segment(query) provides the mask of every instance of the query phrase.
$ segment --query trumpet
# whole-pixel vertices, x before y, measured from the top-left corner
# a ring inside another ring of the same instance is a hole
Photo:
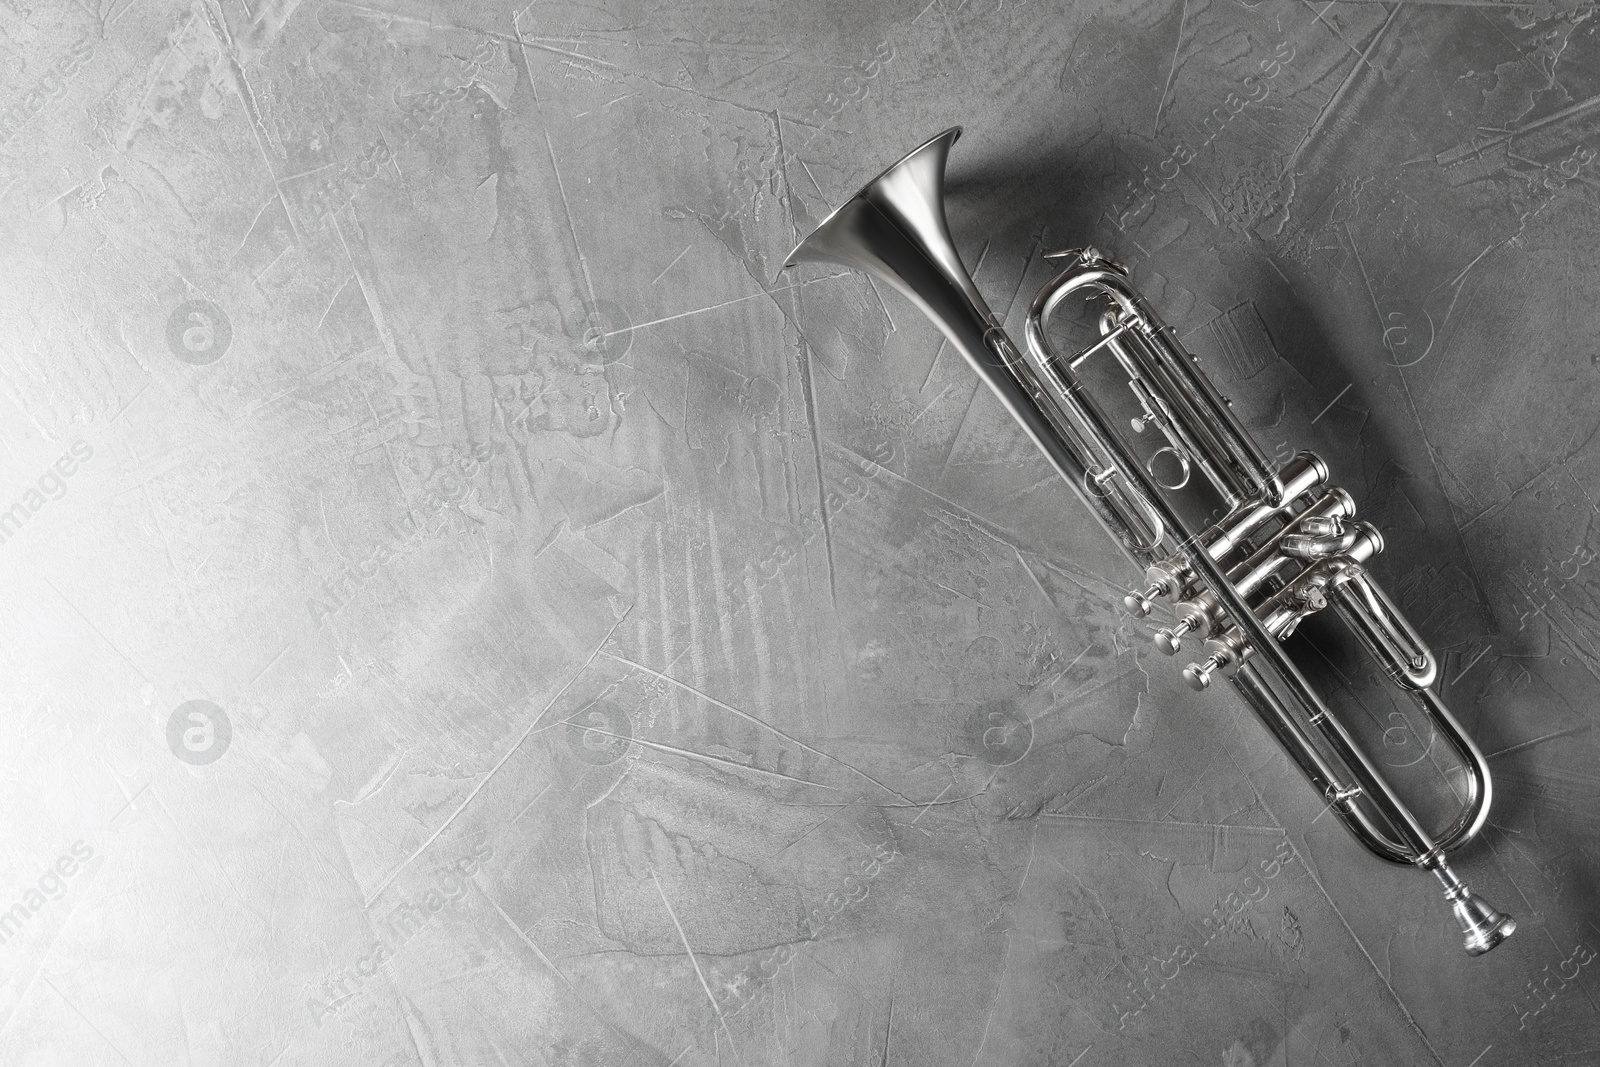
[[[922,144],[862,188],[799,244],[784,263],[827,262],[861,270],[893,287],[924,312],[985,382],[1144,578],[1123,602],[1139,618],[1163,604],[1173,620],[1154,635],[1158,650],[1174,656],[1191,640],[1204,652],[1181,671],[1189,687],[1204,691],[1218,675],[1229,680],[1359,843],[1383,861],[1429,870],[1441,884],[1471,955],[1485,954],[1513,933],[1516,921],[1470,891],[1449,867],[1446,856],[1475,838],[1487,819],[1493,787],[1485,757],[1434,690],[1438,660],[1364,566],[1385,544],[1379,530],[1355,518],[1350,494],[1327,484],[1328,467],[1308,451],[1279,466],[1264,454],[1194,358],[1130,283],[1128,270],[1090,247],[1049,254],[1066,268],[1043,287],[1028,309],[1025,358],[978,291],[951,238],[943,204],[947,154],[962,130],[955,126]],[[1436,834],[1407,806],[1280,644],[1306,617],[1330,607],[1457,754],[1465,774],[1465,797],[1455,820]],[[1142,462],[1078,372],[1092,357],[1114,360],[1138,404],[1130,429],[1160,446]],[[1072,295],[1104,301],[1097,342],[1069,357],[1058,352],[1046,332],[1055,309]],[[1222,518],[1195,533],[1170,495],[1195,480],[1221,498]]]

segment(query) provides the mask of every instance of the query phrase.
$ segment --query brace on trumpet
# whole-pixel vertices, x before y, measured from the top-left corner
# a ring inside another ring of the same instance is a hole
[[[784,267],[817,260],[862,270],[894,287],[922,310],[971,365],[1145,578],[1124,602],[1136,617],[1165,609],[1173,620],[1154,635],[1157,648],[1170,655],[1196,650],[1181,675],[1197,691],[1225,677],[1244,698],[1357,840],[1381,859],[1430,870],[1442,885],[1472,955],[1487,952],[1513,933],[1516,922],[1471,892],[1453,873],[1445,856],[1473,839],[1486,822],[1493,786],[1485,758],[1432,688],[1438,665],[1426,644],[1364,567],[1385,545],[1376,528],[1355,518],[1351,495],[1327,484],[1328,467],[1307,451],[1278,468],[1264,455],[1205,373],[1130,283],[1127,270],[1090,247],[1054,254],[1066,268],[1043,287],[1026,316],[1026,359],[979,294],[949,235],[944,209],[944,169],[960,127],[939,133],[872,181],[795,248]],[[1280,644],[1309,616],[1329,608],[1346,623],[1384,672],[1406,692],[1462,761],[1468,793],[1456,818],[1441,831],[1431,830],[1407,807]],[[1156,456],[1142,462],[1077,372],[1094,357],[1113,359],[1126,377],[1141,413],[1130,421],[1135,434],[1153,434],[1176,477],[1163,482],[1152,472]],[[1070,357],[1057,352],[1046,331],[1054,310],[1070,296],[1104,299],[1097,343]],[[1196,478],[1222,499],[1225,516],[1199,533],[1191,532],[1169,496]]]

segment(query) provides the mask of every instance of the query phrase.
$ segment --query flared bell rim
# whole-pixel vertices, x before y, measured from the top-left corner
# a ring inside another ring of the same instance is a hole
[[[803,248],[817,234],[825,230],[834,219],[868,194],[884,178],[904,166],[910,160],[946,139],[946,150],[958,140],[963,131],[963,126],[957,125],[948,128],[926,140],[906,153],[894,163],[887,167],[871,180],[867,182],[851,197],[828,214],[807,236],[797,243],[787,256],[780,272],[785,271],[803,261],[799,257]]]

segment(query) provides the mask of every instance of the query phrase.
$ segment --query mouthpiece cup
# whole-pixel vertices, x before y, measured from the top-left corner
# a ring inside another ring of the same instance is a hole
[[[1427,865],[1445,887],[1447,899],[1464,935],[1464,948],[1470,956],[1480,956],[1492,950],[1515,932],[1516,923],[1513,917],[1501,912],[1493,905],[1473,892],[1461,882],[1443,861],[1442,856]]]
[[[1492,905],[1468,891],[1464,899],[1453,902],[1453,910],[1463,930],[1465,951],[1472,956],[1480,956],[1490,951],[1512,935],[1517,927],[1513,917],[1500,912]]]
[[[1490,951],[1512,935],[1517,927],[1514,917],[1506,916],[1497,924],[1487,931],[1467,934],[1465,948],[1470,956],[1480,956]]]

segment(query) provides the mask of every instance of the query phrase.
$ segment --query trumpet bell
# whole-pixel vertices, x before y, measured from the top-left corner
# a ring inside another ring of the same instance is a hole
[[[970,335],[977,324],[983,328],[966,344],[982,344],[982,332],[996,323],[961,261],[948,229],[944,208],[944,173],[949,150],[963,131],[954,126],[923,143],[871,181],[833,213],[791,251],[784,264],[785,270],[803,262],[826,262],[861,270],[886,282],[917,305],[943,332]]]
[[[989,387],[1104,528],[1124,543],[1126,553],[1142,568],[1154,561],[1147,548],[1126,549],[1128,541],[1144,547],[1159,542],[1162,530],[1119,490],[1090,489],[1098,473],[1072,441],[1072,430],[1041,400],[1046,390],[976,288],[950,236],[944,210],[944,172],[949,151],[962,131],[954,126],[924,142],[860,189],[789,253],[784,269],[806,262],[832,263],[859,270],[890,286],[919,307]]]
[[[857,231],[860,211],[867,205],[877,209],[941,265],[949,276],[973,295],[977,295],[955,250],[944,214],[944,177],[949,150],[962,134],[962,126],[949,128],[919,145],[862,187],[852,199],[831,214],[790,252],[784,269],[804,261],[831,261],[854,267],[863,253],[872,255],[879,251],[878,244]]]

